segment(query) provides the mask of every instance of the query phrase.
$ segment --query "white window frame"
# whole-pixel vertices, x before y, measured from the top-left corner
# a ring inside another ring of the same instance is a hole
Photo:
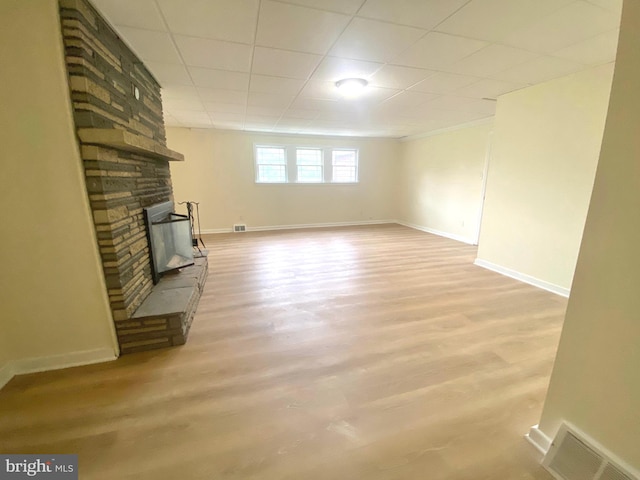
[[[346,186],[359,184],[359,149],[356,147],[336,147],[319,145],[297,144],[256,143],[254,146],[254,180],[257,185],[306,185],[310,186],[331,185],[335,186],[339,185]],[[285,167],[285,181],[277,182],[260,181],[258,175],[259,170],[257,156],[257,148],[279,148],[284,149],[286,162]],[[322,181],[315,181],[311,182],[298,180],[297,150],[320,150],[322,157]],[[333,151],[354,151],[356,155],[355,174],[355,181],[344,182],[342,181],[334,181],[333,176]]]
[[[254,144],[254,163],[255,179],[255,183],[264,184],[285,184],[289,182],[289,168],[288,153],[288,149],[286,145],[276,145]],[[284,166],[284,173],[285,173],[283,181],[266,181],[260,180],[259,173],[259,166],[262,165],[258,163],[258,148],[267,148],[280,149],[284,150],[285,161]]]
[[[310,147],[295,146],[293,149],[293,153],[295,157],[295,161],[296,183],[309,184],[320,184],[325,182],[325,152],[324,148],[320,147]],[[310,181],[300,180],[299,166],[302,166],[298,164],[298,150],[314,150],[320,152],[320,179],[316,181]]]
[[[339,184],[343,184],[358,183],[359,179],[359,153],[358,149],[352,148],[333,148],[331,151],[331,171],[332,183]],[[333,156],[334,152],[354,152],[355,154],[354,177],[354,180],[346,181],[338,181],[334,179],[333,174],[335,166]]]

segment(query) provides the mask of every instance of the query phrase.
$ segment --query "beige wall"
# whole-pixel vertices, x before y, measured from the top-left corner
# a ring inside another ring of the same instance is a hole
[[[628,0],[624,2],[621,36],[608,116],[595,183],[562,336],[540,425],[540,429],[550,437],[554,436],[562,419],[570,421],[640,471],[640,213],[640,91],[640,54],[637,47],[640,43],[640,1]]]
[[[492,149],[478,255],[479,259],[565,289],[570,288],[585,220],[602,138],[613,69],[612,65],[606,65],[501,96],[498,101],[492,144]]]
[[[400,221],[470,243],[476,243],[481,209],[483,176],[489,138],[493,124],[483,124],[401,143],[401,167],[400,172],[398,209]]]
[[[4,382],[8,381],[13,372],[8,371],[13,369],[10,364],[13,354],[9,340],[4,333],[4,321],[0,319],[0,330],[3,332],[0,335],[0,389]]]
[[[398,145],[395,140],[326,138],[305,136],[274,136],[227,131],[167,128],[168,147],[185,154],[186,162],[172,162],[171,169],[175,201],[193,200],[201,203],[200,210],[202,228],[207,230],[230,229],[234,223],[246,223],[248,228],[295,225],[390,220],[395,219],[395,192],[397,169]],[[349,147],[359,147],[359,183],[355,185],[335,185],[255,184],[253,143]]]
[[[2,67],[2,88],[0,92],[0,144],[2,148],[2,174],[0,178],[0,202],[3,212],[2,230],[0,302],[2,309],[0,332],[6,343],[13,347],[4,359],[15,361],[17,370],[53,368],[69,363],[94,361],[101,357],[114,356],[113,328],[96,247],[71,117],[66,75],[63,62],[57,1],[53,0],[5,0],[0,3],[0,63]]]

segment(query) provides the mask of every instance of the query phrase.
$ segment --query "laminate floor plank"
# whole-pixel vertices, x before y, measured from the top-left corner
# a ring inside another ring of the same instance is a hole
[[[477,248],[397,225],[370,226],[208,235],[210,273],[186,346],[127,355],[114,362],[16,377],[0,393],[0,451],[4,453],[79,453],[81,479],[311,479],[550,480],[522,435],[539,419],[566,307],[565,299],[473,265]]]

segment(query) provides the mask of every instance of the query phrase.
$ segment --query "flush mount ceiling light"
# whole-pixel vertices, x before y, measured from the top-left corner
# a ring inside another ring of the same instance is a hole
[[[351,98],[361,95],[368,83],[365,79],[359,78],[346,78],[338,81],[335,84],[338,90],[343,96]]]

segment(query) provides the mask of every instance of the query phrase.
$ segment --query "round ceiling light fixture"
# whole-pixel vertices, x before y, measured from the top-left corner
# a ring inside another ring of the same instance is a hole
[[[335,84],[339,91],[343,96],[351,98],[356,97],[362,94],[368,83],[365,79],[359,78],[347,78],[337,81]]]

